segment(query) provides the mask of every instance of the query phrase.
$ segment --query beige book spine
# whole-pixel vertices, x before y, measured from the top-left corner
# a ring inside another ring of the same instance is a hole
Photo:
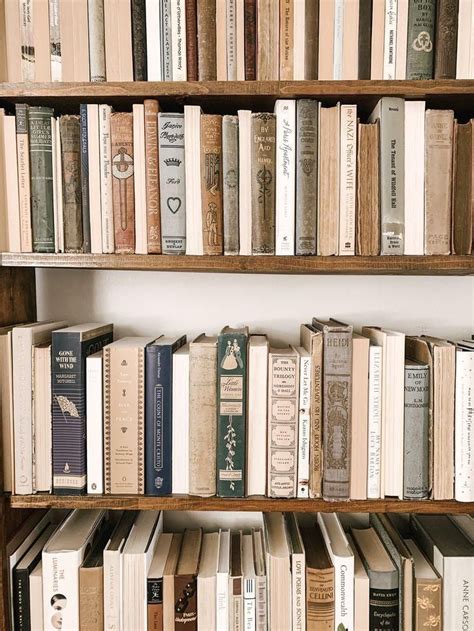
[[[33,4],[33,31],[34,53],[34,73],[36,82],[51,82],[50,46],[49,37],[49,0],[36,0]]]
[[[75,80],[74,69],[74,42],[73,5],[73,0],[63,0],[60,5],[59,18],[61,45],[61,63],[62,75],[61,80],[65,82],[71,82]]]
[[[19,203],[18,176],[17,160],[11,160],[9,156],[14,156],[16,152],[16,125],[14,116],[0,116],[0,125],[3,121],[4,164],[5,180],[6,206],[8,230],[8,250],[11,252],[21,252],[21,239]]]
[[[160,193],[159,166],[158,120],[159,106],[158,101],[151,99],[144,100],[145,116],[145,165],[146,187],[147,235],[147,249],[149,254],[161,254],[162,250],[161,241]]]
[[[90,56],[90,80],[93,82],[106,81],[105,49],[104,18],[104,4],[103,0],[88,0],[88,18],[89,34]]]
[[[1,425],[2,429],[3,461],[3,490],[11,493],[14,487],[13,481],[14,463],[13,426],[13,399],[12,390],[13,386],[12,379],[13,374],[12,355],[12,340],[11,331],[0,336],[0,373],[3,377],[0,381],[0,399],[2,403],[0,410]]]
[[[257,0],[257,40],[259,44],[257,48],[257,79],[261,81],[268,80],[279,80],[279,4],[278,0]]]
[[[443,608],[442,599],[442,588],[441,579],[416,579],[415,608],[415,623],[412,631],[425,631],[427,628],[435,631],[439,631],[443,628],[442,621]]]
[[[4,36],[0,38],[0,82],[5,82],[8,80],[7,67],[6,39],[5,7],[5,0],[0,0],[0,33],[5,34]]]
[[[359,0],[351,0],[344,3],[343,42],[342,80],[358,80],[359,30]]]
[[[30,194],[30,180],[29,147],[28,122],[27,106],[19,104],[16,108],[16,147],[18,171],[18,187],[20,222],[20,230],[21,252],[32,253],[32,236],[31,217]]]
[[[6,161],[4,153],[4,140],[3,119],[5,116],[4,108],[0,108],[0,252],[7,252],[9,247],[8,240],[8,226],[6,202],[6,176],[5,169]]]
[[[118,38],[115,43],[114,48],[114,53],[119,55],[119,67],[120,81],[134,81],[133,70],[132,26],[131,23],[131,0],[120,0],[117,6],[118,14]]]
[[[433,462],[434,466],[433,487],[433,500],[452,500],[454,496],[454,411],[455,389],[455,346],[441,348],[433,347],[433,391],[434,395],[433,408]]]
[[[325,108],[319,105],[319,126],[320,140],[318,148],[318,165],[319,169],[318,180],[318,214],[317,251],[318,255],[328,256],[337,254],[338,248],[339,209],[340,153],[340,106]]]
[[[227,70],[227,43],[226,0],[216,0],[216,63],[217,81],[224,81],[228,79]]]
[[[4,4],[5,18],[5,44],[6,64],[7,78],[9,82],[19,83],[23,80],[21,62],[21,46],[20,23],[20,6],[19,1],[3,0]]]
[[[103,622],[104,618],[103,595],[103,567],[81,567],[79,571],[79,604],[80,626],[81,631],[103,631],[104,627]]]
[[[333,58],[334,52],[334,29],[335,7],[335,0],[320,0],[319,11],[319,42],[318,65],[318,79],[323,80],[332,80],[334,77],[334,62]]]
[[[201,165],[202,197],[202,225],[203,253],[209,255],[218,255],[223,253],[223,211],[222,188],[222,116],[203,114],[201,118]]]
[[[382,80],[383,78],[384,50],[385,14],[385,0],[374,0],[372,7],[372,28],[371,51],[371,79]]]
[[[90,79],[89,64],[89,46],[88,19],[87,0],[74,0],[73,5],[74,48],[73,52],[74,58],[74,81],[81,81],[88,82]]]
[[[294,62],[293,54],[294,46],[294,0],[280,0],[280,80],[293,80]]]

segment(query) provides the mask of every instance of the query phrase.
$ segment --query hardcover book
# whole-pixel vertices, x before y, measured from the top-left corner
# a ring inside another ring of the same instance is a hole
[[[15,104],[15,111],[16,133],[16,142],[18,169],[18,198],[20,218],[20,240],[22,252],[32,252],[32,237],[31,214],[30,187],[30,166],[29,145],[28,120],[28,114],[29,106],[24,104]]]
[[[435,34],[436,0],[431,0],[421,3],[416,0],[410,0],[408,11],[408,27],[406,65],[406,80],[427,80],[433,78],[433,72],[435,51],[434,38]]]
[[[319,102],[318,129],[319,133],[318,154],[318,173],[317,236],[317,254],[324,256],[337,255],[338,249],[340,194],[340,103],[333,107],[323,107]]]
[[[158,101],[151,99],[145,99],[144,104],[145,130],[145,174],[146,198],[147,242],[147,250],[149,254],[161,254],[161,223],[160,200],[159,155],[158,126],[158,121],[159,105]]]
[[[64,227],[64,244],[65,252],[75,253],[84,251],[83,224],[81,190],[82,176],[87,176],[81,166],[81,120],[79,116],[73,115],[62,115],[59,120],[62,169],[62,184]]]
[[[223,187],[223,210],[224,232],[224,254],[230,254],[237,255],[239,252],[239,140],[238,117],[227,115],[223,116],[222,131]]]
[[[380,254],[380,176],[379,153],[379,122],[372,124],[358,123],[358,139],[357,156],[358,170],[357,174],[356,247],[356,254],[364,256],[376,256]]]
[[[436,10],[436,23],[434,79],[456,79],[456,72],[457,43],[458,35],[458,16],[459,0],[438,0]]]
[[[201,119],[201,174],[202,208],[202,230],[203,254],[223,254],[223,220],[222,177],[222,116],[216,115],[202,114]]]
[[[81,230],[81,242],[79,246],[83,252],[91,252],[90,199],[89,170],[89,153],[88,140],[89,134],[92,135],[92,129],[89,129],[89,113],[87,104],[80,104],[79,129],[79,170],[77,171],[71,167],[69,160],[74,160],[75,156],[75,151],[76,135],[75,126],[69,125],[70,129],[66,135],[69,136],[70,152],[70,157],[66,161],[64,155],[62,156],[64,189],[69,193],[69,199],[64,195],[63,204],[63,209],[65,224],[68,218],[68,204],[72,206],[71,188],[74,193],[79,203],[79,210],[82,215],[82,221],[78,224]],[[78,195],[74,189],[72,178],[66,177],[70,171],[77,181],[76,186],[80,186],[81,195]],[[64,147],[63,140],[63,128],[65,116],[61,116],[60,120],[61,140],[61,146]],[[65,246],[67,249],[67,240]]]
[[[333,631],[335,627],[335,571],[326,547],[319,524],[315,523],[313,527],[301,527],[301,535],[304,546],[306,565],[306,589],[307,629],[310,630]]]
[[[216,44],[216,30],[215,26],[216,6],[216,0],[208,0],[204,2],[198,0],[195,4],[197,16],[197,59],[198,79],[201,81],[215,81],[217,77]]]
[[[293,255],[295,251],[295,178],[296,156],[296,101],[278,99],[275,104],[276,130],[276,151],[275,160],[276,182],[275,207],[275,255]]]
[[[316,245],[317,211],[318,179],[318,101],[311,99],[299,99],[297,103],[297,120],[296,125],[297,129],[296,144],[296,255],[315,255],[317,251]]]
[[[404,474],[403,493],[404,499],[427,499],[430,494],[430,399],[430,370],[428,365],[406,359],[405,365],[404,438]]]
[[[197,579],[203,534],[201,529],[190,530],[186,529],[183,536],[180,554],[174,578],[174,627],[176,631],[197,631],[198,627],[197,594]]]
[[[473,119],[467,123],[461,124],[455,121],[454,132],[453,182],[452,219],[453,223],[452,238],[453,253],[460,255],[471,255],[473,237],[472,220],[472,184],[473,178],[472,157],[473,149],[472,135]]]
[[[405,543],[413,556],[414,566],[414,615],[413,619],[414,623],[413,627],[414,631],[424,631],[427,627],[436,631],[441,631],[442,627],[442,579],[417,545],[413,539],[405,539]]]
[[[251,184],[252,216],[251,220],[252,232],[252,254],[275,254],[275,216],[276,174],[276,118],[274,114],[259,113],[251,115]]]
[[[133,113],[112,112],[110,120],[111,132],[112,163],[111,167],[112,173],[112,185],[115,240],[115,254],[135,253],[135,218],[134,195],[134,166],[133,143]]]

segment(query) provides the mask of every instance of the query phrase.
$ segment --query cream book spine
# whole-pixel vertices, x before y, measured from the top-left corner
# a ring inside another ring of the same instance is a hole
[[[15,116],[7,116],[3,114],[0,118],[0,124],[3,123],[3,149],[4,161],[3,166],[5,174],[6,207],[8,227],[8,239],[9,251],[17,253],[21,251],[20,221],[17,160],[9,158],[16,153],[16,125]]]
[[[268,356],[269,344],[265,336],[250,336],[248,350],[248,435],[253,438],[247,442],[247,461],[248,465],[247,482],[247,495],[265,495],[266,477],[266,460],[260,456],[266,451],[267,429],[267,390],[268,368]]]
[[[102,494],[104,491],[103,480],[103,409],[102,405],[103,397],[103,358],[102,351],[86,357],[86,411],[87,433],[87,493],[92,494]]]
[[[170,0],[172,43],[172,77],[173,81],[187,81],[186,40],[186,35],[185,0]]]
[[[30,631],[43,631],[43,608],[42,593],[43,589],[42,584],[42,563],[41,559],[31,573],[29,579],[30,603]]]
[[[245,81],[245,33],[244,0],[236,0],[236,46],[237,78],[238,81]]]
[[[425,135],[425,101],[405,101],[405,141],[404,145],[405,159],[405,242],[404,254],[409,255],[424,255],[424,233],[425,229],[424,220],[424,201]]]
[[[114,253],[115,249],[114,244],[114,224],[112,200],[112,157],[110,123],[111,105],[99,105],[99,136],[100,180],[101,211],[102,233],[102,250],[104,254]]]
[[[275,255],[294,255],[295,251],[295,181],[296,123],[296,101],[291,99],[280,99],[275,102],[276,125],[276,182],[275,227],[276,232],[275,245]]]
[[[470,79],[470,56],[469,52],[471,47],[471,28],[473,9],[471,0],[459,0],[458,17],[457,50],[456,73],[456,79]]]
[[[186,254],[197,255],[203,255],[202,224],[201,165],[197,156],[200,156],[201,149],[200,142],[200,127],[201,107],[192,105],[184,105],[184,112],[185,134],[185,180],[186,202]]]
[[[239,254],[247,256],[252,254],[252,197],[251,184],[252,180],[251,173],[251,156],[252,152],[251,119],[252,114],[250,110],[238,110],[239,157]]]
[[[60,43],[61,39],[60,34],[60,27],[59,10],[60,0],[49,0],[49,33],[50,57],[51,82],[62,81],[62,67]]]
[[[396,51],[396,55],[395,78],[401,80],[405,80],[406,76],[407,45],[408,25],[409,0],[397,0],[397,30]]]
[[[33,468],[34,490],[41,492],[51,492],[52,484],[52,464],[51,460],[52,446],[51,386],[51,346],[38,346],[32,348],[33,356],[33,413],[34,453]]]
[[[305,14],[306,9],[305,4],[306,0],[294,0],[293,21],[293,27],[294,31],[293,35],[294,59],[293,80],[305,80],[305,56],[306,52],[305,47],[305,37],[300,36],[305,32],[306,25]]]
[[[219,631],[229,631],[229,568],[230,546],[230,530],[220,530],[219,555],[219,563],[216,578],[216,629]]]
[[[474,451],[474,425],[473,421],[474,411],[474,350],[470,351],[456,349],[456,379],[455,404],[455,500],[461,502],[474,502],[474,477],[473,473]]]
[[[101,205],[100,174],[99,127],[99,106],[96,104],[87,104],[88,147],[89,187],[89,199],[91,242],[91,254],[102,254],[102,228]]]
[[[15,109],[16,131],[16,142],[18,170],[18,189],[20,220],[20,237],[21,251],[27,253],[32,253],[32,238],[31,215],[30,190],[29,140],[28,127],[28,105],[17,104]],[[54,157],[53,159],[53,168],[54,166]]]
[[[33,26],[34,65],[34,82],[50,82],[51,78],[49,28],[49,13],[48,0],[33,0],[32,4]]]
[[[345,27],[344,20],[344,7],[345,3],[344,0],[334,0],[334,33],[333,64],[333,80],[341,80],[343,77],[343,54],[344,32]]]
[[[148,249],[147,240],[146,195],[145,154],[145,137],[144,104],[133,104],[133,135],[134,167],[135,225],[135,254],[148,254]]]
[[[383,74],[383,80],[392,80],[396,78],[396,52],[397,30],[397,0],[385,0],[385,18],[384,41]]]
[[[341,105],[340,110],[340,176],[339,180],[340,190],[339,221],[339,255],[355,255],[356,192],[357,172],[357,105]]]
[[[148,81],[159,81],[163,80],[162,71],[162,42],[161,19],[161,3],[154,0],[146,0],[146,25],[147,47],[147,75]]]
[[[302,348],[298,348],[300,362],[299,375],[300,373],[299,394],[299,418],[298,441],[298,462],[297,497],[302,498],[309,498],[309,471],[310,459],[309,455],[310,443],[310,412],[311,390],[311,355]]]
[[[23,81],[21,62],[21,46],[20,23],[20,4],[18,0],[16,1],[8,1],[4,3],[5,25],[5,42],[7,66],[7,75],[6,79],[10,82],[19,83]]]
[[[172,486],[173,494],[187,494],[189,490],[189,445],[187,440],[182,438],[188,436],[189,428],[189,345],[187,344],[173,353],[173,381],[172,404]]]
[[[370,345],[369,350],[369,383],[368,406],[368,466],[367,499],[379,499],[381,496],[381,463],[382,415],[382,354],[383,350],[381,346]]]

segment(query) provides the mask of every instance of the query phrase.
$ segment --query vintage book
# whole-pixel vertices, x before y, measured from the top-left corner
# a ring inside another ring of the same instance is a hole
[[[312,324],[315,329],[323,332],[323,429],[323,479],[322,492],[324,497],[332,499],[340,498],[344,499],[349,498],[351,453],[350,452],[351,439],[352,351],[352,326],[341,323],[331,319],[326,321],[313,318]]]
[[[171,57],[172,53],[171,30],[171,0],[164,0],[161,4],[160,10],[161,26],[162,66],[162,80],[168,81],[172,80],[172,61]]]
[[[233,81],[237,81],[237,4],[236,0],[228,0],[221,5],[225,4],[225,27],[224,29],[218,21],[219,17],[217,6],[220,3],[216,3],[217,14],[216,27],[217,32],[221,31],[216,37],[225,39],[225,43],[222,48],[222,52],[216,49],[216,56],[226,50],[225,56],[226,62],[224,72],[220,72],[219,80],[221,79]],[[219,63],[219,58],[217,57],[217,63]],[[221,65],[224,65],[223,60]]]
[[[257,78],[259,81],[272,80],[277,80],[279,76],[279,2],[272,0],[258,0],[257,35],[258,54],[257,57]]]
[[[293,58],[294,50],[293,32],[294,12],[294,4],[293,0],[280,0],[280,43],[279,76],[280,80],[290,81],[294,79],[293,70],[294,72],[294,62]]]
[[[299,370],[298,357],[292,346],[283,348],[270,348],[268,362],[268,411],[267,492],[268,497],[280,497],[289,498],[296,497],[297,492],[298,402]]]
[[[369,629],[369,578],[357,549],[351,535],[348,534],[347,537],[352,550],[354,554],[354,629]]]
[[[49,0],[49,39],[50,55],[51,77],[51,81],[62,81],[62,67],[61,44],[60,26],[59,17],[59,0]]]
[[[62,181],[64,224],[64,242],[65,252],[82,252],[84,243],[83,234],[83,223],[81,193],[81,126],[80,117],[75,115],[62,115],[60,119],[60,127],[62,162]]]
[[[103,420],[103,352],[101,350],[86,357],[86,429],[87,451],[87,494],[103,494],[103,473],[104,469],[103,446],[104,427]]]
[[[244,44],[245,48],[244,52],[245,58],[245,80],[250,81],[256,80],[257,76],[257,0],[244,0],[244,33],[245,39]]]
[[[222,116],[202,114],[201,119],[201,157],[202,223],[203,254],[223,254],[223,225],[222,172]]]
[[[252,165],[252,112],[249,110],[238,110],[239,134],[239,254],[248,256],[252,254]]]
[[[0,171],[0,202],[1,206],[0,217],[0,223],[1,227],[0,236],[0,247],[3,252],[7,252],[9,248],[8,214],[7,197],[7,175],[5,154],[6,156],[6,140],[4,132],[4,124],[5,112],[3,108],[0,108],[0,159],[2,165]],[[18,219],[17,224],[19,229],[19,221]],[[18,239],[20,239],[20,234],[18,234]]]
[[[359,0],[359,19],[358,42],[358,79],[371,79],[371,53],[372,31],[372,0]]]
[[[197,589],[198,629],[213,629],[217,628],[216,624],[217,604],[217,574],[219,561],[220,545],[220,532],[209,532],[203,535],[201,555],[199,565],[199,573],[197,579]]]
[[[333,107],[323,107],[319,102],[319,114],[318,127],[319,133],[318,156],[318,185],[317,254],[325,256],[338,254],[338,229],[340,185],[340,103]]]
[[[244,0],[236,0],[236,41],[237,63],[237,81],[245,81],[245,35],[244,31],[245,25],[245,17]]]
[[[216,465],[217,479],[217,495],[221,497],[241,497],[245,496],[246,448],[247,438],[246,434],[247,418],[247,360],[248,328],[234,329],[225,326],[218,337],[217,350],[217,461]]]
[[[310,631],[322,630],[333,631],[335,627],[334,580],[335,580],[334,569],[323,538],[319,524],[315,523],[313,527],[301,527],[300,531],[304,546],[306,565],[306,606],[307,610],[306,629]]]
[[[52,333],[52,402],[53,436],[53,491],[58,494],[81,494],[86,492],[87,479],[86,454],[86,358],[113,341],[113,324],[84,324],[71,327],[59,328]]]
[[[225,115],[222,120],[222,158],[223,180],[223,212],[224,234],[224,254],[230,254],[235,255],[239,254],[239,129],[237,116]]]
[[[267,400],[268,359],[269,345],[266,335],[251,335],[249,339],[248,352],[248,388],[247,431],[252,440],[247,440],[247,481],[246,490],[248,495],[265,495],[266,479],[266,460],[260,456],[266,451],[267,433]]]
[[[258,578],[256,573],[253,546],[254,548],[253,534],[242,534],[242,563],[243,585],[243,622],[246,628],[255,628],[257,613],[256,614],[257,584]]]
[[[172,48],[171,52],[172,68],[172,80],[177,81],[187,81],[186,66],[186,52],[187,48],[185,14],[185,6],[186,0],[171,0],[170,4],[171,22],[171,42]]]
[[[458,30],[458,12],[459,0],[438,0],[436,10],[435,60],[434,63],[434,79],[456,79],[457,40]]]
[[[30,168],[31,214],[32,222],[33,252],[51,253],[55,251],[54,234],[54,213],[53,209],[52,150],[51,119],[53,115],[52,108],[37,106],[30,106],[28,112]]]
[[[336,6],[336,2],[319,2],[319,34],[318,43],[319,47],[318,56],[318,79],[323,80],[334,80],[335,53],[334,46],[336,26],[335,22]],[[338,13],[341,8],[341,3],[338,4]]]
[[[4,38],[5,42],[6,72],[5,80],[13,82],[23,82],[22,69],[22,55],[21,46],[20,23],[20,2],[4,2],[2,8],[4,12],[4,25],[5,31]]]
[[[30,619],[31,631],[43,631],[43,614],[42,591],[42,563],[41,558],[30,574],[29,579],[30,605]]]
[[[318,184],[318,101],[311,99],[301,99],[297,101],[296,138],[296,226],[295,251],[296,255],[316,255],[317,206]]]
[[[172,399],[172,494],[188,494],[189,490],[189,445],[188,440],[181,440],[189,435],[189,344],[185,344],[173,354],[173,376]]]
[[[453,176],[452,223],[452,248],[454,254],[464,255],[471,254],[473,229],[472,228],[473,207],[472,202],[472,182],[473,178],[472,159],[473,150],[472,133],[473,120],[462,125],[455,120],[454,129]]]
[[[147,72],[147,42],[146,19],[146,0],[131,0],[131,15],[132,37],[133,63],[133,79],[136,81],[146,81],[148,77]]]
[[[32,252],[32,237],[31,214],[30,191],[30,167],[29,144],[28,117],[29,106],[24,104],[15,104],[15,110],[16,132],[16,148],[18,168],[18,194],[20,229],[20,243],[22,252]]]
[[[442,627],[442,580],[438,573],[422,552],[413,539],[405,539],[405,543],[413,556],[415,580],[414,583],[414,631],[424,631],[427,627],[436,631],[441,631]]]
[[[145,144],[145,133],[144,104],[132,104],[133,128],[132,132],[133,137],[134,175],[134,203],[135,213],[134,217],[135,229],[135,254],[147,255],[148,232],[147,227],[146,198],[146,175]]]
[[[147,99],[144,101],[145,123],[145,172],[146,194],[147,241],[147,250],[149,254],[161,254],[161,224],[160,201],[159,155],[158,126],[158,122],[159,102],[153,99]]]
[[[201,106],[185,105],[184,110],[185,132],[185,180],[186,202],[188,210],[186,214],[186,253],[194,255],[203,254],[202,222],[202,181],[200,160],[195,159],[201,153]]]
[[[218,565],[216,575],[216,628],[221,629],[228,629],[229,619],[229,581],[230,559],[230,529],[219,529],[219,554]]]
[[[80,111],[79,121],[80,141],[80,169],[77,176],[79,183],[81,193],[78,198],[81,204],[82,218],[82,251],[87,253],[91,252],[90,200],[89,165],[89,151],[88,140],[89,134],[92,134],[92,129],[89,129],[89,110],[87,104],[80,104]],[[62,196],[65,198],[63,202],[64,206],[63,211],[65,219],[68,217],[68,202],[66,196]],[[68,165],[68,161],[62,155],[63,172],[64,174],[64,164]],[[60,116],[60,129],[62,133],[63,117],[64,116]],[[71,154],[74,155],[73,150],[74,146],[71,142]],[[73,134],[71,129],[70,135],[72,140]]]
[[[114,241],[113,191],[112,188],[112,154],[110,122],[111,110],[111,106],[107,105],[99,105],[99,147],[100,169],[100,184],[101,206],[102,228],[102,249],[103,253],[113,253],[115,248]]]
[[[380,177],[379,154],[379,122],[372,124],[358,123],[357,171],[356,254],[366,256],[377,256],[380,252]]]
[[[51,387],[51,344],[47,342],[35,345],[32,349],[32,408],[33,440],[33,471],[34,489],[39,492],[52,492],[52,469],[51,464],[52,444]]]
[[[367,474],[367,499],[377,499],[382,497],[381,484],[381,476],[382,418],[382,347],[371,343],[369,347],[369,360],[368,417]]]
[[[151,631],[162,631],[163,627],[163,574],[167,560],[173,538],[173,534],[169,533],[162,533],[159,538],[148,573],[147,580],[147,615],[148,629]]]
[[[163,573],[163,631],[170,631],[174,629],[174,623],[175,611],[174,609],[175,599],[174,580],[180,553],[183,535],[180,533],[174,533],[173,537]]]
[[[185,13],[186,35],[186,58],[187,80],[190,81],[197,81],[199,77],[198,70],[198,59],[197,48],[198,44],[197,39],[197,0],[185,0]]]
[[[216,0],[197,0],[197,47],[198,69],[198,77],[200,81],[211,81],[216,80],[217,76],[216,67],[216,30],[215,26]]]
[[[392,80],[396,78],[395,74],[396,64],[396,52],[397,30],[397,18],[398,0],[385,0],[384,14],[385,13],[384,27],[383,66],[383,80]]]
[[[242,531],[231,532],[230,537],[230,555],[229,578],[229,629],[238,629],[242,628],[242,623],[244,619],[243,610],[243,597],[244,593],[243,582],[242,551]]]
[[[275,629],[290,629],[292,617],[292,601],[290,555],[290,550],[285,521],[283,512],[263,513],[263,532],[268,595],[278,594],[278,598],[269,598],[268,607],[268,628]]]
[[[61,39],[61,49],[62,81],[90,81],[89,54],[88,11],[87,0],[78,0],[74,2],[60,2],[59,16]]]
[[[53,203],[55,252],[64,252],[64,215],[63,210],[62,175],[62,161],[60,137],[60,119],[59,118],[51,118],[52,146],[52,159],[53,167],[52,171],[53,181]]]
[[[338,235],[338,255],[355,255],[355,250],[356,189],[357,165],[357,105],[341,105],[340,116],[340,189]]]
[[[161,216],[161,228],[162,252],[166,254],[184,254],[186,250],[186,209],[184,153],[184,114],[162,113],[158,114],[159,128],[159,161]]]
[[[145,356],[145,462],[145,494],[150,495],[167,495],[172,493],[172,417],[173,353],[186,343],[186,335],[178,338],[160,337],[154,342],[146,347]]]
[[[275,186],[275,254],[280,255],[293,255],[295,251],[295,180],[296,158],[296,101],[289,99],[280,99],[275,102],[276,129],[275,162],[276,181]]]
[[[106,81],[105,47],[104,14],[104,5],[103,0],[88,0],[88,20],[89,42],[90,76],[92,82]]]
[[[216,454],[214,449],[209,452],[208,445],[215,445],[217,436],[217,338],[203,335],[190,342],[189,414],[189,491],[190,495],[211,496],[216,495]]]
[[[406,74],[405,78],[408,80],[425,80],[433,78],[433,73],[435,53],[434,38],[435,38],[436,4],[436,0],[429,0],[421,4],[416,0],[409,0],[408,9],[408,31],[406,51]]]
[[[309,497],[309,480],[310,458],[310,424],[311,420],[310,413],[311,391],[312,357],[309,351],[301,347],[294,347],[298,354],[299,360],[299,374],[300,378],[299,387],[298,438],[298,461],[297,468],[298,472],[297,489],[297,497]]]
[[[131,22],[132,17],[131,10],[131,0],[104,0],[105,52],[106,50],[106,75],[108,81],[133,81],[132,27]],[[117,46],[117,42],[120,42],[120,46]]]
[[[151,0],[145,0],[146,6],[145,10],[146,18],[146,31],[147,45],[146,49],[147,59],[147,79],[150,81],[160,81],[164,79],[163,74],[163,44],[164,32],[162,20],[162,10],[164,10],[164,2],[154,2]]]
[[[267,581],[265,561],[265,555],[262,529],[252,529],[252,533],[254,546],[254,556],[255,572],[257,576],[256,583],[256,631],[265,631],[267,628],[267,606],[268,602],[267,595]]]
[[[368,459],[368,412],[369,390],[369,340],[363,336],[354,333],[352,340],[352,365],[351,369],[352,379],[351,418],[352,423],[351,440],[351,453],[358,456],[350,459],[350,488],[349,495],[352,500],[362,500],[367,499]]]
[[[275,114],[260,113],[251,115],[251,182],[252,216],[251,220],[252,240],[251,254],[275,254],[275,217],[276,195],[276,118]]]
[[[126,337],[104,347],[104,488],[106,494],[125,493],[143,494],[145,490],[145,472],[144,468],[145,454],[145,355],[147,345],[153,342],[155,338],[133,337]]]
[[[134,167],[133,144],[133,113],[112,112],[110,116],[112,160],[112,184],[115,242],[115,254],[134,253],[135,249],[135,218],[134,195]]]
[[[83,217],[84,225],[89,222],[88,242],[85,235],[85,239],[84,248],[90,247],[90,252],[94,254],[102,254],[102,224],[101,191],[100,173],[101,169],[100,152],[99,125],[99,106],[96,104],[87,104],[87,128],[88,132],[86,140],[87,148],[88,188],[87,196],[88,206],[88,213],[83,200]]]
[[[405,206],[405,255],[424,255],[424,228],[425,220],[424,187],[424,177],[425,167],[424,163],[425,145],[425,101],[405,101],[405,190],[404,194]]]
[[[466,2],[457,3],[458,11],[457,10],[456,38],[457,39],[456,48],[455,79],[468,79],[471,75],[471,62],[470,47],[472,24],[472,9],[470,3]]]
[[[404,441],[404,486],[403,493],[404,499],[427,499],[430,494],[430,412],[429,408],[430,392],[430,371],[428,365],[406,359],[405,366]]]
[[[302,538],[302,530],[298,523],[295,513],[285,513],[285,522],[290,552],[291,565],[292,611],[292,629],[298,630],[302,630],[306,628],[306,571],[305,545]]]
[[[187,629],[185,630],[197,631],[197,577],[198,573],[202,539],[203,536],[202,529],[186,529],[184,532],[179,559],[174,578],[174,598],[175,606],[174,627],[176,631]]]
[[[455,441],[454,450],[455,466],[454,499],[457,501],[470,502],[474,501],[474,480],[472,474],[472,460],[473,456],[472,433],[473,429],[470,419],[472,415],[471,402],[473,398],[474,386],[474,342],[458,342],[456,346],[456,377],[455,400]]]
[[[217,81],[224,81],[228,80],[228,39],[229,41],[229,57],[231,52],[235,55],[235,0],[225,0],[220,2],[216,2],[216,13],[215,17],[216,29],[216,77]],[[227,34],[227,20],[229,16],[229,38]],[[235,63],[234,68],[236,71]],[[235,58],[232,60],[235,62]]]
[[[4,178],[5,201],[1,203],[5,205],[5,210],[2,209],[2,214],[6,214],[6,223],[8,247],[8,251],[13,252],[21,252],[21,236],[19,206],[18,175],[17,160],[9,161],[9,156],[16,153],[16,125],[14,116],[5,115],[3,108],[0,113],[0,158],[3,173],[0,173],[0,177]],[[2,221],[2,230],[4,225]]]
[[[396,45],[395,70],[395,79],[405,80],[408,78],[407,71],[407,62],[409,34],[408,33],[410,6],[410,0],[397,0],[397,22]],[[434,28],[431,37],[432,41],[434,38]]]
[[[381,224],[381,255],[391,254],[395,255],[404,253],[404,225],[405,221],[404,198],[404,100],[394,97],[382,97],[368,119],[372,123],[380,121],[380,202]]]
[[[0,371],[2,375],[0,382],[0,399],[2,403],[0,407],[0,414],[2,433],[2,471],[3,473],[2,480],[4,492],[14,493],[14,471],[15,467],[14,462],[15,449],[14,444],[14,431],[13,424],[14,420],[13,399],[13,366],[12,343],[12,327],[9,326],[0,328]],[[266,388],[265,390],[265,407],[266,405]]]
[[[385,628],[395,631],[399,629],[399,598],[398,575],[397,570],[374,529],[369,527],[364,529],[352,528],[352,535],[360,554],[368,575],[370,584],[369,591],[370,596],[369,605],[369,631],[376,631],[383,622]]]
[[[454,115],[453,110],[427,110],[425,117],[425,254],[449,254],[451,250],[451,214],[453,143]]]

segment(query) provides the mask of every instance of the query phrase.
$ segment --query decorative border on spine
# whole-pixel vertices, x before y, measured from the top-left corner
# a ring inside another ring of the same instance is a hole
[[[103,361],[104,381],[103,385],[104,389],[103,395],[104,405],[104,494],[111,494],[111,406],[110,383],[110,375],[111,353],[110,349],[107,345],[103,350]]]

